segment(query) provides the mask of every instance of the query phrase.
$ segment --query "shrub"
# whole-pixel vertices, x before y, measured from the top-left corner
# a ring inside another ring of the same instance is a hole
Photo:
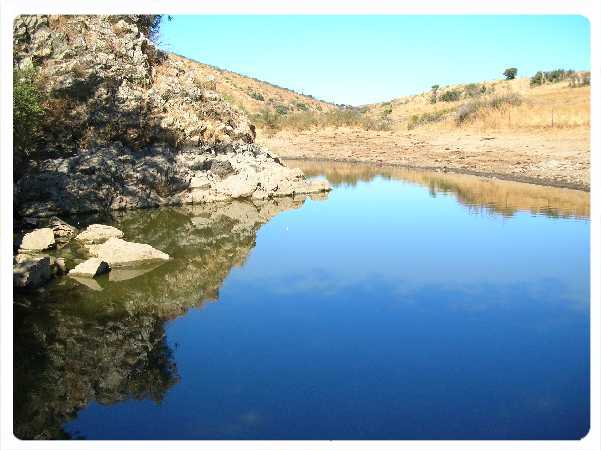
[[[281,115],[285,115],[289,112],[289,108],[285,105],[281,104],[279,104],[275,106],[275,110],[277,114]]]
[[[260,93],[252,91],[249,95],[250,95],[250,97],[254,99],[259,101],[263,101],[265,100],[263,95]]]
[[[457,101],[460,99],[461,95],[460,91],[456,89],[452,89],[445,92],[439,97],[441,101],[448,102],[452,102]]]
[[[407,128],[411,130],[419,126],[426,125],[426,124],[438,122],[444,119],[450,110],[446,109],[444,110],[436,111],[427,113],[419,114],[414,115],[410,116]]]
[[[309,109],[309,108],[305,103],[298,101],[297,101],[294,103],[296,107],[302,111],[308,111]]]
[[[486,91],[486,87],[484,84],[480,85],[475,83],[471,83],[464,86],[464,93],[465,97],[471,97],[469,98],[477,97],[485,93]]]
[[[554,83],[562,81],[574,76],[575,72],[574,70],[556,69],[557,70],[547,71],[548,72],[538,71],[530,80],[530,86],[539,86],[546,83]]]
[[[506,80],[513,80],[517,76],[518,70],[517,68],[513,67],[512,68],[508,68],[503,72],[503,76],[505,76]]]
[[[16,70],[13,71],[13,142],[15,150],[27,156],[31,156],[34,151],[34,146],[38,136],[38,132],[44,117],[44,110],[42,106],[43,96],[36,82],[37,74],[33,66],[26,69]]]
[[[475,100],[465,104],[458,108],[455,116],[456,124],[461,125],[470,119],[479,112],[483,110],[490,109],[499,110],[507,106],[519,106],[522,102],[522,98],[519,94],[513,93],[503,95],[495,96],[487,100]]]

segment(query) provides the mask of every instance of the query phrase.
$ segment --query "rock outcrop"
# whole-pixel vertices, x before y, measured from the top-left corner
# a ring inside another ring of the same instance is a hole
[[[254,145],[255,129],[245,115],[227,103],[197,71],[179,57],[159,50],[148,38],[148,16],[19,16],[14,23],[14,49],[15,65],[22,68],[35,65],[43,82],[46,114],[35,153],[53,157],[31,162],[15,185],[16,212],[22,216],[39,217],[60,214],[140,208],[189,203],[200,203],[247,197],[264,198],[329,190],[327,183],[308,182],[300,172],[290,170],[266,150]]]

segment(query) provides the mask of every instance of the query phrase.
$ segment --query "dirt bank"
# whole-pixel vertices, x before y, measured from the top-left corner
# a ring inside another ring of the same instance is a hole
[[[472,130],[446,131],[441,134],[426,130],[402,131],[369,131],[353,128],[335,128],[301,131],[286,130],[270,136],[260,132],[256,140],[284,158],[291,158],[370,162],[415,168],[431,169],[493,177],[544,185],[573,188],[588,191],[590,187],[590,143],[588,126],[574,129],[552,129],[533,132],[523,131],[510,133],[501,131],[479,132]]]

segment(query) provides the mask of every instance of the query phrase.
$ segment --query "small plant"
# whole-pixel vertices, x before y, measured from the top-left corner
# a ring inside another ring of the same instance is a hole
[[[289,109],[286,105],[280,104],[279,104],[275,106],[275,110],[277,114],[281,115],[285,115],[288,114],[289,110]]]
[[[448,102],[454,102],[459,100],[461,96],[461,92],[456,89],[452,89],[445,92],[439,97],[441,101]]]
[[[512,68],[508,68],[503,72],[503,76],[505,76],[506,80],[512,80],[516,78],[518,71],[518,69],[514,67],[510,67]]]
[[[449,111],[448,109],[426,113],[413,115],[409,117],[409,121],[406,127],[410,130],[420,126],[441,121],[445,118]]]
[[[249,95],[250,95],[250,97],[254,99],[259,101],[263,101],[265,100],[263,95],[260,93],[252,91]]]

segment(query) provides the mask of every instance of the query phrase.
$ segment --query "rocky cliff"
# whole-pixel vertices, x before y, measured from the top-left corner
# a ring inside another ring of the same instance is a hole
[[[41,216],[53,214],[150,207],[168,204],[201,203],[237,198],[266,198],[328,190],[327,183],[307,181],[300,172],[290,170],[268,151],[254,144],[254,128],[245,115],[230,105],[214,90],[215,86],[181,58],[158,49],[149,38],[152,16],[19,16],[14,23],[14,62],[16,69],[35,68],[37,82],[42,91],[44,113],[39,135],[26,154],[42,155],[41,161],[28,160],[22,176],[15,180],[15,209],[21,216]]]

